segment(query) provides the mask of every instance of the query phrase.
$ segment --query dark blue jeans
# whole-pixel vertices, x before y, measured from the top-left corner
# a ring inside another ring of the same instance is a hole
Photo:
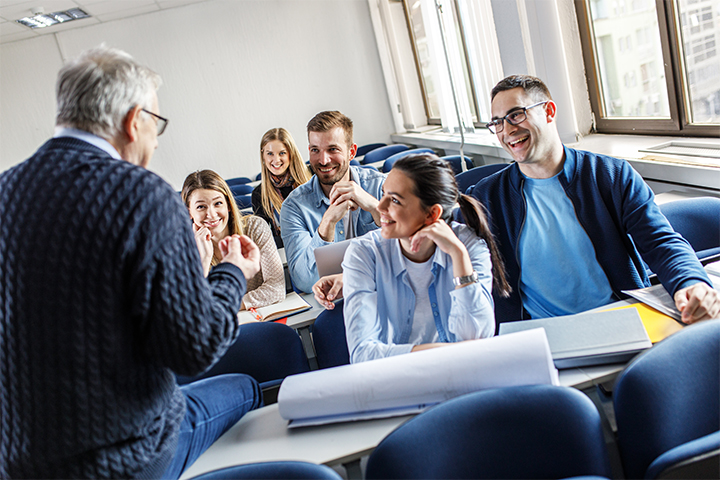
[[[177,450],[170,465],[163,476],[164,479],[177,479],[214,442],[240,419],[247,412],[262,405],[262,393],[257,383],[251,376],[240,374],[225,374],[201,380],[182,386],[181,390],[186,397],[187,410],[180,428]]]

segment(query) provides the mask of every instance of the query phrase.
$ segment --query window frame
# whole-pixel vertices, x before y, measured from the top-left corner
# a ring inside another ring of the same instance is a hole
[[[676,0],[655,0],[665,74],[665,82],[667,90],[670,118],[639,117],[635,118],[603,117],[604,105],[599,78],[597,57],[594,45],[593,27],[589,5],[590,0],[581,0],[576,2],[576,12],[582,47],[588,90],[594,119],[595,129],[598,133],[625,134],[643,134],[677,136],[717,136],[720,129],[720,125],[694,123],[689,123],[691,104],[685,76],[684,61],[681,38],[679,10]]]
[[[452,0],[454,9],[453,16],[454,21],[457,20],[457,27],[460,33],[460,39],[463,48],[462,55],[470,78],[468,94],[475,110],[476,114],[476,121],[472,122],[475,128],[480,128],[484,127],[483,119],[480,113],[482,111],[472,79],[474,74],[471,62],[468,56],[468,48],[465,30],[463,23],[459,18],[460,10],[457,0]],[[428,125],[442,125],[441,117],[431,117],[428,104],[428,100],[426,87],[420,64],[415,35],[411,21],[410,0],[402,0],[405,16],[406,24],[414,57],[416,73],[422,94],[425,112]]]

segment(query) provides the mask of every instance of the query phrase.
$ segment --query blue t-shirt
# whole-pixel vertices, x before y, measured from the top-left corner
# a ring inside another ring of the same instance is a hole
[[[526,177],[523,189],[527,207],[527,215],[519,238],[520,289],[523,305],[532,318],[542,318],[576,313],[610,303],[613,293],[606,275],[596,259],[596,253],[589,237],[578,221],[573,205],[562,187],[557,176],[547,179],[534,179]]]

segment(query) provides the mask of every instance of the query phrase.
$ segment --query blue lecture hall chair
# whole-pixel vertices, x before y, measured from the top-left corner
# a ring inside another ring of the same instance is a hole
[[[368,164],[377,162],[382,161],[394,154],[409,149],[408,145],[400,144],[393,144],[386,146],[377,148],[365,154],[364,158],[362,160],[362,164]]]
[[[359,161],[357,159],[353,158],[354,159],[350,160],[350,165],[360,166],[361,165]]]
[[[279,461],[277,462],[267,462],[241,465],[220,469],[193,477],[191,480],[223,480],[246,479],[269,480],[297,479],[318,480],[341,480],[342,478],[339,474],[329,467],[306,462],[294,461]]]
[[[307,358],[300,338],[296,331],[284,324],[271,322],[241,324],[238,338],[229,348],[225,354],[205,373],[195,377],[177,376],[178,384],[185,384],[197,380],[227,373],[243,373],[251,376],[260,383],[263,389],[279,385],[286,376],[306,372],[310,370]]]
[[[253,181],[249,178],[245,177],[237,177],[225,180],[228,185],[230,186],[235,185],[246,184],[251,182]]]
[[[319,368],[327,368],[349,364],[350,360],[346,337],[343,312],[344,300],[340,300],[335,306],[334,310],[324,310],[316,319],[313,325],[313,343],[315,348],[316,356]]]
[[[245,184],[236,184],[234,185],[229,185],[229,187],[234,196],[237,196],[251,194],[254,188],[252,186]]]
[[[625,368],[616,381],[613,396],[617,430],[618,445],[626,478],[720,478],[720,320],[711,320],[689,326],[660,342],[639,356]]]
[[[698,197],[700,198],[684,199],[666,203],[659,206],[661,211],[666,217],[675,231],[681,234],[691,245],[700,260],[720,253],[720,199],[713,197]]]
[[[260,181],[262,178],[262,173],[258,173],[255,178],[255,181]]]
[[[470,193],[469,189],[475,186],[475,184],[484,178],[493,174],[507,167],[509,165],[502,163],[497,163],[495,164],[491,164],[479,166],[458,174],[456,174],[456,180],[460,192],[468,194]]]
[[[451,165],[454,171],[455,175],[462,173],[461,156],[459,155],[449,155],[440,157]],[[469,157],[465,156],[464,158],[467,171],[471,170],[474,166],[472,161]]]
[[[587,475],[610,477],[611,472],[599,413],[590,399],[577,390],[567,387],[537,385],[487,390],[464,395],[438,405],[408,421],[390,434],[379,444],[368,459],[366,479],[429,478],[473,478],[477,479],[562,478]]]
[[[409,155],[427,153],[435,154],[434,150],[427,148],[417,148],[415,149],[410,149],[399,152],[385,159],[382,169],[383,173],[388,173],[399,159],[403,158]]]
[[[251,194],[245,194],[243,195],[234,195],[234,198],[239,209],[243,210],[244,209],[252,207],[252,199]]]
[[[366,144],[359,147],[356,153],[356,156],[360,157],[365,155],[369,152],[379,148],[387,145],[384,143],[372,143],[370,144]]]

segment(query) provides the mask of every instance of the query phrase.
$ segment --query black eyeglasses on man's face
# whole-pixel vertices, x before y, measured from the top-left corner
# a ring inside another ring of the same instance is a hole
[[[527,119],[527,110],[528,110],[537,106],[546,104],[549,101],[544,101],[525,107],[521,107],[512,111],[502,118],[496,119],[486,124],[486,126],[491,132],[496,134],[502,132],[504,127],[504,121],[506,121],[510,124],[515,126],[518,125]]]
[[[156,121],[157,131],[157,136],[160,136],[165,130],[169,121],[169,120],[154,113],[146,109],[142,108],[142,112],[143,111],[156,118],[157,122]]]

